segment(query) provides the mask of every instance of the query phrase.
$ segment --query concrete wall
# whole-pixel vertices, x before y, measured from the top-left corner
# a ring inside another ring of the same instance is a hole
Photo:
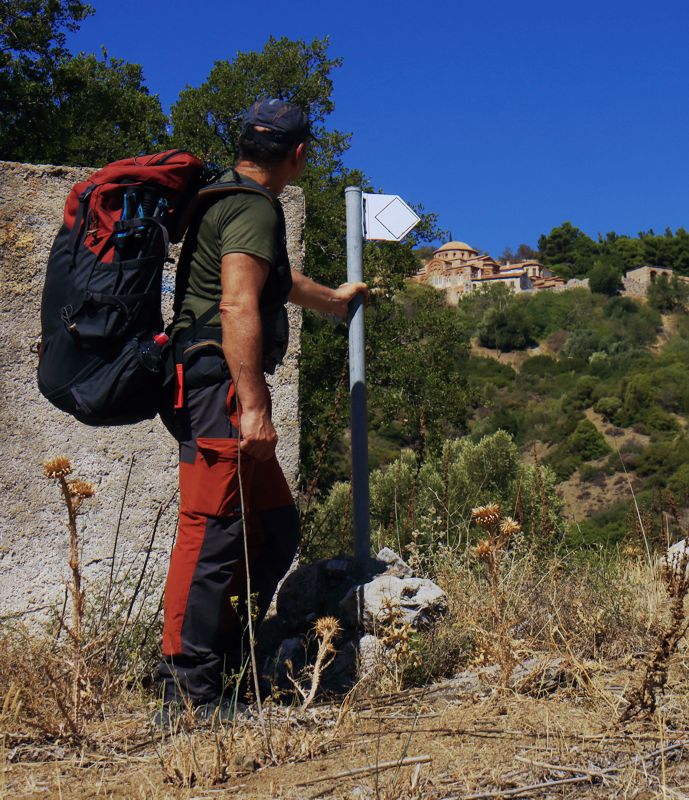
[[[41,462],[52,455],[68,455],[78,476],[95,484],[96,496],[85,502],[79,520],[83,549],[82,563],[91,586],[109,573],[119,512],[130,467],[131,476],[125,501],[115,563],[121,573],[136,575],[159,512],[163,507],[148,570],[150,575],[164,575],[176,523],[176,444],[158,420],[117,428],[87,428],[53,407],[37,392],[35,376],[40,325],[39,309],[46,262],[54,235],[61,222],[64,200],[72,184],[85,178],[91,170],[0,162],[0,436],[0,615],[39,612],[63,596],[68,570],[68,545],[64,510],[56,484],[42,476]],[[298,401],[298,352],[301,311],[290,306],[291,346],[285,363],[272,380],[276,422],[280,439],[278,454],[288,479],[295,488],[299,454]],[[283,196],[292,266],[302,268],[304,207],[302,191],[289,186]],[[173,275],[168,273],[165,280],[169,310]]]

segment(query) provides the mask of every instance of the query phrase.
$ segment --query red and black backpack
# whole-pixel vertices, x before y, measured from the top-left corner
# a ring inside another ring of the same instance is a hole
[[[65,205],[64,222],[55,240],[49,257],[41,307],[42,340],[39,354],[38,383],[41,393],[56,406],[89,425],[126,424],[154,417],[158,410],[162,383],[161,352],[165,340],[161,310],[162,275],[170,241],[179,241],[185,232],[194,198],[208,178],[204,162],[184,150],[171,150],[160,154],[140,156],[111,163],[72,188]]]
[[[231,192],[259,193],[267,198],[278,211],[280,246],[285,258],[274,269],[261,295],[261,312],[264,329],[264,368],[271,373],[285,354],[288,336],[287,316],[284,307],[292,283],[286,251],[284,218],[279,201],[266,189],[232,171],[231,180],[218,180],[202,161],[184,150],[171,151],[113,162],[73,187],[66,201],[63,224],[56,237],[48,261],[41,306],[42,333],[38,371],[38,389],[51,403],[84,423],[95,426],[129,424],[153,418],[160,409],[164,378],[175,378],[163,369],[164,363],[177,362],[179,356],[168,347],[161,310],[162,276],[170,242],[180,242],[191,222],[196,223],[209,204]],[[183,262],[177,278],[177,287],[183,289],[188,276]],[[216,306],[194,323],[202,326],[217,313]]]

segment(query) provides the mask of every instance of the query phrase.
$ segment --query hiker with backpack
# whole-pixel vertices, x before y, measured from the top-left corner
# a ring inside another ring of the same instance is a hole
[[[179,443],[180,519],[165,589],[162,659],[159,667],[164,697],[155,722],[168,726],[189,702],[198,717],[231,718],[236,706],[224,689],[226,676],[237,676],[238,686],[246,672],[248,618],[260,624],[279,582],[294,559],[300,536],[296,507],[275,455],[277,436],[271,418],[271,397],[265,378],[282,362],[290,334],[285,302],[343,317],[356,293],[368,294],[364,283],[346,283],[332,290],[290,269],[286,245],[285,221],[278,194],[304,171],[311,132],[308,117],[295,105],[275,99],[256,102],[244,115],[237,165],[217,178],[192,154],[179,149],[112,162],[73,186],[65,205],[64,220],[51,249],[42,297],[38,389],[53,404],[85,424],[98,426],[136,423],[159,414]],[[164,333],[161,306],[162,277],[169,245],[185,236],[177,269],[173,323]],[[247,561],[253,609],[247,609]]]
[[[175,374],[162,415],[180,445],[180,502],[179,525],[165,589],[163,644],[160,674],[163,684],[163,703],[156,722],[168,725],[189,700],[198,717],[232,718],[235,708],[232,688],[224,689],[224,676],[233,676],[240,683],[248,662],[247,633],[249,612],[257,625],[265,615],[279,581],[290,567],[299,543],[299,523],[294,501],[275,455],[277,436],[271,417],[271,398],[264,374],[273,372],[286,351],[288,330],[285,302],[343,317],[357,292],[368,293],[364,283],[344,284],[334,290],[314,282],[289,267],[284,217],[278,194],[304,170],[311,133],[308,117],[295,105],[274,99],[256,102],[245,114],[239,141],[239,159],[234,169],[221,176],[217,187],[234,185],[200,213],[188,233],[178,269],[174,319],[170,332]],[[252,609],[247,609],[245,546],[248,553]]]

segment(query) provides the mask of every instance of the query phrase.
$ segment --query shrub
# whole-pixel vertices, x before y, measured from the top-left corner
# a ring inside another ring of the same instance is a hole
[[[579,470],[579,475],[582,481],[589,482],[602,477],[608,476],[615,473],[619,460],[614,453],[614,461],[612,456],[602,464],[582,464]]]
[[[532,375],[542,377],[557,375],[564,371],[566,367],[556,360],[549,356],[543,355],[536,355],[525,360],[521,367],[520,375]]]
[[[651,374],[636,374],[624,379],[622,386],[623,405],[618,416],[621,425],[629,425],[639,421],[645,421],[648,411],[654,405],[654,384]]]
[[[385,468],[372,471],[370,481],[371,511],[371,530],[377,532],[379,545],[389,544],[403,552],[406,546],[419,547],[420,558],[430,561],[439,549],[456,547],[467,542],[472,508],[490,501],[500,503],[505,510],[517,517],[527,537],[552,538],[562,531],[561,500],[556,490],[557,478],[552,470],[544,466],[523,464],[513,438],[504,431],[498,431],[475,442],[468,437],[446,441],[439,452],[427,458],[418,471],[415,455],[404,451],[399,458]],[[351,506],[349,484],[340,483],[319,503],[310,516],[311,522],[305,533],[308,558],[323,557],[349,549]]]
[[[622,296],[610,297],[605,308],[605,313],[608,318],[613,319],[621,319],[626,320],[630,315],[639,313],[640,308],[640,304],[636,301],[629,297]]]
[[[586,329],[581,329],[573,332],[562,349],[562,356],[569,359],[579,359],[587,361],[593,353],[606,350],[606,342],[602,335],[595,331]]]
[[[619,397],[613,396],[608,396],[602,397],[594,404],[594,410],[605,418],[606,421],[614,423],[617,415],[621,409],[623,404]]]
[[[574,432],[568,437],[567,444],[570,451],[586,461],[598,458],[608,454],[611,449],[600,432],[597,429],[587,418],[579,422]]]
[[[685,463],[680,466],[668,481],[668,487],[678,500],[685,504],[689,498],[689,463]]]
[[[662,312],[668,312],[678,310],[685,310],[689,299],[689,285],[674,274],[670,278],[664,273],[657,276],[655,280],[650,283],[647,293],[648,301],[650,306]]]
[[[648,411],[644,420],[646,424],[651,431],[666,432],[664,433],[679,431],[679,425],[675,417],[657,406],[652,406]]]
[[[528,318],[522,306],[513,302],[502,308],[494,306],[488,309],[485,313],[478,328],[478,334],[480,342],[483,346],[504,351],[509,351],[523,349],[535,343],[532,329]]]
[[[582,461],[581,457],[570,453],[566,448],[561,447],[548,457],[546,461],[547,465],[552,469],[558,481],[563,481],[568,479],[577,469],[580,465]]]
[[[472,356],[469,360],[467,366],[468,373],[471,380],[482,383],[488,382],[498,387],[505,387],[511,385],[514,381],[517,373],[508,365],[500,362],[493,358],[478,357]]]
[[[689,440],[684,432],[675,436],[663,437],[651,443],[641,456],[639,462],[638,471],[641,476],[653,477],[655,482],[664,482],[684,464],[689,462]]]
[[[563,399],[562,405],[564,411],[579,410],[589,407],[595,399],[595,395],[600,383],[600,379],[594,376],[585,375],[579,378],[574,389],[567,394]]]
[[[323,557],[350,552],[352,535],[351,530],[351,485],[347,482],[338,482],[333,485],[325,498],[314,506],[304,524],[304,534],[301,546],[301,557],[308,562]]]
[[[524,409],[509,408],[500,404],[495,412],[481,420],[472,430],[472,437],[476,440],[501,430],[507,432],[517,442],[523,442],[530,429],[530,423]]]
[[[598,545],[610,546],[619,542],[624,538],[627,527],[628,503],[620,502],[612,505],[603,511],[582,522],[575,523],[568,528],[565,540],[567,544],[577,547],[590,547]]]
[[[588,274],[590,291],[610,296],[616,295],[621,287],[621,277],[619,272],[614,266],[606,264],[602,262],[596,262]]]

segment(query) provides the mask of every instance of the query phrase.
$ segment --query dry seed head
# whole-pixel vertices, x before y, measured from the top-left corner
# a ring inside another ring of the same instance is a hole
[[[478,542],[475,551],[478,558],[484,559],[490,555],[494,548],[491,542],[487,539],[483,539]]]
[[[92,484],[82,480],[76,479],[68,483],[68,488],[69,492],[72,497],[83,498],[91,497],[95,494],[95,490]]]
[[[58,456],[53,458],[45,460],[43,463],[43,470],[46,477],[56,479],[64,477],[72,472],[72,467],[68,458],[64,456]]]
[[[521,531],[521,527],[517,521],[510,517],[505,517],[500,524],[500,532],[505,538],[515,535]]]
[[[478,526],[485,528],[490,527],[498,522],[500,518],[501,510],[499,505],[494,503],[484,506],[480,506],[472,509],[472,517]]]
[[[643,552],[640,546],[632,543],[627,543],[622,549],[622,555],[628,558],[638,558],[643,556]]]
[[[318,619],[314,625],[314,630],[317,636],[322,639],[331,638],[337,635],[341,629],[339,622],[334,616],[326,616]]]

